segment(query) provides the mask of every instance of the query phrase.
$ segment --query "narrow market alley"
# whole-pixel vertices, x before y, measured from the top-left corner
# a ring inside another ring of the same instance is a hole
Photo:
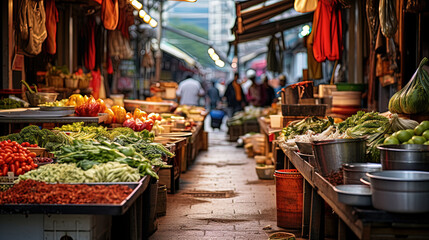
[[[161,239],[267,239],[269,234],[279,230],[276,225],[275,186],[274,180],[259,180],[255,171],[255,162],[253,158],[248,158],[242,148],[236,148],[234,143],[226,141],[226,132],[209,132],[209,150],[200,153],[195,162],[189,170],[181,176],[180,190],[175,194],[167,194],[167,215],[158,219],[159,223],[157,231],[151,236],[150,240]],[[265,226],[272,229],[264,230]]]

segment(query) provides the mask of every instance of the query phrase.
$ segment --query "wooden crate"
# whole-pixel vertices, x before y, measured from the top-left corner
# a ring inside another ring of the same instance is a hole
[[[308,105],[302,104],[282,104],[282,115],[285,116],[325,116],[326,114],[327,105],[325,104],[306,104]]]
[[[230,141],[237,141],[237,140],[240,136],[244,135],[244,125],[232,125],[228,127],[229,142]]]
[[[250,121],[245,121],[244,124],[244,131],[243,135],[247,133],[254,132],[259,133],[260,131],[259,122],[258,124],[257,120],[248,120]]]

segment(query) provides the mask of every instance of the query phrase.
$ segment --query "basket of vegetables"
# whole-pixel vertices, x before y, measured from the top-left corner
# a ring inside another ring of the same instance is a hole
[[[46,76],[46,80],[47,86],[49,86],[57,88],[63,88],[64,86],[64,79],[71,74],[66,66],[50,66]]]

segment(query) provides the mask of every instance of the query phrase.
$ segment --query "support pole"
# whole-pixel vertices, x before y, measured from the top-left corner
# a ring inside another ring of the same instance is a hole
[[[158,39],[158,48],[155,55],[156,59],[155,79],[156,81],[160,81],[161,75],[161,66],[162,56],[161,45],[162,33],[163,29],[162,27],[163,23],[162,19],[163,9],[163,4],[164,0],[160,0],[158,28],[157,41]]]

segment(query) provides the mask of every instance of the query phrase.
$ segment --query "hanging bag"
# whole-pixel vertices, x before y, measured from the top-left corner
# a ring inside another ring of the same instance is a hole
[[[41,52],[42,48],[42,44],[45,40],[47,36],[46,26],[45,25],[46,17],[44,8],[42,0],[38,1],[32,0],[22,0],[21,5],[19,11],[19,31],[20,45],[25,54],[29,56],[36,56]]]
[[[309,12],[315,11],[317,7],[318,1],[316,0],[295,0],[294,3],[294,9],[298,12],[304,13]]]
[[[101,13],[101,18],[103,22],[105,29],[110,30],[115,30],[118,25],[119,19],[119,9],[118,0],[114,0],[114,4],[111,0],[103,0],[101,6],[102,4]]]

